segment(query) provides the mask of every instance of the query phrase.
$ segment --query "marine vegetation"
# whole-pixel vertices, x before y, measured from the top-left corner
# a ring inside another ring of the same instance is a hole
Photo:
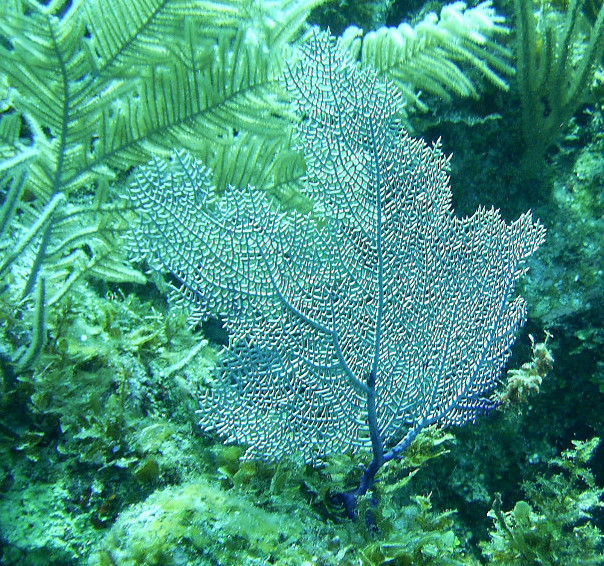
[[[561,456],[551,459],[549,463],[554,472],[538,477],[533,482],[525,482],[523,489],[529,501],[519,500],[510,511],[503,512],[501,499],[497,497],[489,514],[493,520],[495,529],[491,533],[491,540],[482,544],[482,548],[490,563],[514,566],[527,566],[539,564],[585,566],[601,564],[604,557],[602,550],[603,532],[589,521],[595,512],[604,506],[602,499],[604,489],[596,485],[593,473],[587,466],[600,442],[599,438],[595,437],[587,441],[573,441],[573,448],[563,452]]]
[[[601,512],[602,448],[589,439],[602,428],[604,382],[601,250],[604,184],[601,41],[602,2],[483,2],[479,4],[325,0],[4,0],[0,2],[0,565],[259,564],[318,565],[467,564],[555,560],[602,562]],[[321,228],[321,208],[301,190],[309,165],[294,133],[308,116],[296,113],[282,75],[296,64],[297,50],[318,31],[309,22],[321,22],[338,30],[340,45],[365,70],[375,67],[380,81],[392,81],[401,103],[399,121],[430,147],[440,137],[443,157],[456,147],[450,162],[455,210],[475,210],[478,202],[499,207],[506,223],[528,208],[548,226],[548,237],[518,290],[528,302],[527,333],[554,335],[544,344],[532,344],[520,333],[500,387],[501,407],[473,427],[423,429],[407,449],[405,459],[385,463],[372,491],[358,497],[358,513],[372,522],[348,520],[332,495],[356,490],[372,457],[368,449],[329,455],[315,467],[292,452],[274,462],[245,458],[246,445],[228,444],[197,426],[199,401],[213,386],[220,351],[230,337],[219,316],[191,322],[169,297],[175,278],[145,261],[130,263],[127,237],[136,216],[125,194],[139,166],[184,151],[210,174],[216,206],[235,189],[251,188],[254,199],[286,215],[311,215]],[[542,160],[529,168],[550,191],[536,198],[535,183],[517,172],[525,134],[535,134]],[[579,86],[573,99],[551,99],[559,81]],[[551,138],[530,131],[533,118]],[[556,110],[558,123],[550,130],[550,110]]]
[[[356,490],[337,495],[351,517],[356,515],[356,501],[373,487],[377,473],[386,462],[400,458],[422,429],[432,425],[460,425],[489,412],[497,403],[489,397],[525,316],[524,300],[510,297],[516,280],[526,272],[526,261],[544,240],[546,230],[527,213],[507,226],[497,211],[480,209],[469,218],[457,219],[451,211],[446,159],[437,143],[431,147],[409,136],[398,121],[400,101],[393,83],[379,81],[374,71],[360,70],[328,34],[314,34],[300,50],[299,63],[286,72],[286,83],[305,118],[298,129],[308,169],[302,190],[315,205],[312,215],[285,214],[250,188],[227,191],[218,204],[213,201],[209,172],[188,153],[176,152],[170,161],[156,159],[137,171],[129,190],[138,217],[133,230],[134,252],[172,274],[178,303],[190,307],[192,322],[220,315],[231,338],[220,357],[213,384],[201,398],[201,425],[249,448],[244,457],[278,459],[297,452],[308,462],[317,463],[327,455],[370,448],[373,456]]]
[[[518,35],[516,44],[518,81],[522,111],[522,124],[524,140],[526,145],[523,166],[527,175],[536,175],[547,148],[556,142],[569,120],[581,105],[588,101],[592,93],[596,72],[604,54],[604,4],[601,3],[595,21],[591,22],[582,9],[585,3],[581,0],[571,0],[563,13],[553,8],[553,3],[544,2],[535,14],[531,0],[514,0]]]

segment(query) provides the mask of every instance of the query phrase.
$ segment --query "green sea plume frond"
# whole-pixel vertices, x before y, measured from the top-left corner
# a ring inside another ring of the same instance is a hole
[[[427,111],[427,106],[420,96],[421,91],[449,101],[453,96],[478,98],[478,78],[485,79],[499,88],[507,90],[509,85],[504,77],[515,73],[511,62],[512,52],[498,43],[495,38],[509,34],[509,29],[505,24],[505,18],[496,12],[491,1],[487,0],[469,9],[465,2],[454,2],[443,7],[439,15],[431,11],[414,25],[404,22],[397,27],[383,27],[364,36],[359,28],[351,27],[344,32],[342,41],[355,57],[359,57],[363,66],[370,66],[394,82],[403,94],[409,107]]]
[[[44,309],[56,303],[87,275],[114,282],[145,282],[143,274],[130,267],[119,251],[118,239],[130,220],[112,185],[125,179],[133,167],[156,155],[168,154],[174,146],[183,147],[202,158],[218,173],[218,189],[246,178],[262,189],[281,195],[293,193],[303,167],[289,168],[290,177],[282,175],[281,155],[291,153],[291,119],[289,105],[280,84],[282,62],[289,45],[302,34],[309,11],[324,0],[286,0],[243,2],[236,0],[55,0],[45,5],[35,0],[10,0],[0,3],[0,214],[4,219],[0,239],[0,263],[7,282],[2,300],[31,297],[17,308],[31,310],[32,289],[40,273],[45,283]],[[52,202],[52,219],[44,214]]]
[[[271,2],[273,13],[252,2],[246,10],[238,0],[217,2],[173,0],[82,0],[71,3],[53,2],[45,8],[36,2],[12,1],[0,8],[0,33],[6,40],[0,44],[0,72],[8,86],[7,112],[2,117],[14,126],[14,113],[20,117],[22,130],[27,128],[39,155],[30,168],[28,189],[43,200],[59,190],[70,195],[74,190],[115,178],[120,172],[149,159],[151,153],[167,152],[177,145],[195,151],[202,144],[223,138],[226,127],[252,132],[263,137],[280,136],[287,131],[287,106],[275,87],[280,72],[278,52],[298,33],[298,28],[315,2]],[[3,155],[10,149],[4,144]]]

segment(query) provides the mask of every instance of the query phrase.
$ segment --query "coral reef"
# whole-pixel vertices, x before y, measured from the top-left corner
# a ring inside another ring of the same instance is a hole
[[[477,87],[477,97],[445,103],[436,96],[425,98],[427,113],[414,113],[414,130],[429,139],[441,138],[451,159],[454,208],[471,212],[479,202],[493,203],[509,219],[529,206],[548,228],[548,237],[521,292],[529,304],[528,332],[539,338],[549,330],[548,349],[556,363],[539,385],[548,357],[521,335],[510,362],[509,398],[519,399],[538,385],[539,393],[499,410],[487,421],[461,430],[431,430],[417,440],[405,461],[389,463],[374,491],[360,502],[375,518],[373,526],[347,520],[332,502],[330,488],[350,489],[358,483],[367,455],[332,457],[319,468],[309,468],[292,457],[276,464],[239,461],[245,447],[222,445],[196,427],[197,389],[205,386],[219,346],[216,334],[187,326],[186,316],[167,306],[162,275],[146,273],[147,264],[128,266],[122,253],[121,234],[130,218],[113,185],[126,180],[132,166],[182,143],[214,171],[218,191],[250,183],[292,207],[307,211],[313,206],[296,192],[306,164],[291,142],[291,113],[279,82],[283,58],[306,31],[310,10],[328,10],[322,2],[297,0],[194,2],[187,0],[139,0],[128,2],[11,0],[0,3],[0,483],[0,564],[10,566],[149,564],[289,564],[389,566],[393,564],[602,564],[602,487],[604,483],[604,450],[591,438],[604,428],[604,252],[604,113],[601,66],[567,113],[551,147],[547,137],[546,159],[534,164],[538,180],[519,174],[526,123],[516,77],[504,74],[510,91],[494,89],[475,68],[459,65]],[[367,30],[402,23],[393,16],[413,10],[412,28],[441,5],[383,1],[342,5],[371,10],[355,20],[337,6],[322,22],[337,14],[342,31],[353,23]],[[601,30],[602,2],[587,1],[580,15],[564,2],[548,2],[548,25],[557,29],[572,15],[583,31]],[[573,55],[596,52],[584,32],[569,35]],[[528,63],[557,46],[538,42],[523,55]],[[180,95],[200,87],[197,107],[188,106]],[[500,46],[511,51],[515,35],[500,35]],[[201,29],[209,33],[196,50],[191,48]],[[574,76],[565,62],[557,76]],[[517,22],[509,17],[503,25],[517,32]],[[209,9],[183,13],[195,4]]]

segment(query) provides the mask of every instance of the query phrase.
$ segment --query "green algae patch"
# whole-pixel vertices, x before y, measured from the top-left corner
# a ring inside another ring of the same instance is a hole
[[[74,565],[82,564],[83,550],[101,538],[101,533],[91,528],[83,515],[76,516],[69,511],[71,495],[62,482],[52,483],[39,483],[33,484],[16,484],[15,489],[1,495],[4,499],[0,514],[0,530],[2,541],[2,554],[0,564],[18,564],[22,566],[38,566],[48,564]]]
[[[90,563],[95,565],[116,564],[131,566],[142,564],[153,565],[228,563],[249,564],[303,564],[313,557],[299,543],[304,530],[301,520],[293,513],[283,514],[267,511],[257,507],[242,496],[220,490],[203,480],[180,487],[171,487],[153,494],[145,501],[126,510],[113,526]]]

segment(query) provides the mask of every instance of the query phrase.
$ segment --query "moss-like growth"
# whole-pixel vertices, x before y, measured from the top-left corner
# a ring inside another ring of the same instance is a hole
[[[415,496],[412,504],[400,510],[391,535],[386,539],[371,542],[359,551],[362,566],[385,566],[389,565],[412,566],[435,565],[479,565],[478,561],[471,555],[466,553],[454,524],[455,511],[433,512],[429,496]]]
[[[180,487],[173,487],[155,493],[142,503],[132,507],[122,514],[92,559],[90,564],[101,566],[117,564],[124,566],[169,566],[179,564],[237,564],[241,565],[264,564],[286,565],[319,564],[336,564],[335,558],[328,546],[321,543],[323,537],[313,530],[318,526],[312,524],[312,516],[304,509],[296,510],[290,508],[281,512],[271,512],[257,506],[244,494],[219,489],[214,484],[202,480]]]
[[[539,392],[542,381],[547,374],[553,367],[554,359],[547,346],[548,340],[552,337],[550,333],[546,331],[546,336],[544,342],[540,343],[535,343],[533,336],[529,335],[531,342],[532,352],[533,356],[531,361],[525,363],[518,369],[509,370],[504,390],[498,393],[498,399],[505,406],[520,403],[527,403],[528,397]]]
[[[596,566],[602,564],[604,559],[603,548],[604,538],[602,532],[591,521],[593,510],[604,505],[601,500],[604,490],[596,485],[593,475],[587,465],[599,443],[599,437],[584,442],[573,441],[574,448],[563,452],[562,456],[554,459],[549,463],[559,470],[551,476],[541,476],[534,482],[525,483],[524,490],[530,501],[518,501],[511,511],[504,512],[501,508],[501,502],[498,498],[489,514],[494,521],[494,529],[491,533],[491,540],[482,545],[484,553],[492,563],[508,566],[526,566],[546,564],[553,566]]]

